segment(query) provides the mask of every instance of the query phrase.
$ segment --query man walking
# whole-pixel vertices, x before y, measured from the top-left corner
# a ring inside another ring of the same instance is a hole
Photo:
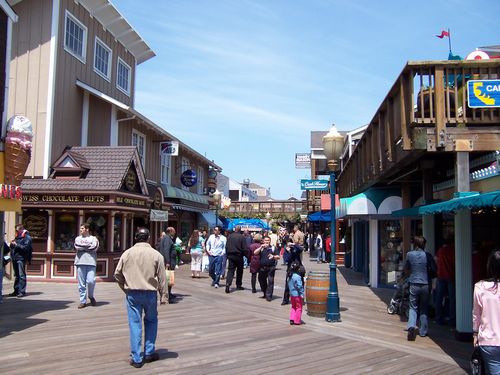
[[[96,306],[96,301],[94,297],[95,278],[97,259],[97,251],[99,244],[97,238],[94,236],[90,235],[90,226],[86,223],[80,226],[80,235],[75,239],[74,246],[76,252],[74,263],[77,269],[78,287],[80,298],[80,303],[77,308],[80,309],[85,308],[87,304],[87,297],[88,297],[92,306]]]
[[[219,284],[222,271],[222,264],[223,256],[226,251],[226,237],[220,233],[220,226],[214,227],[214,232],[207,241],[206,246],[206,250],[209,257],[209,274],[212,279],[212,284],[210,284],[216,288],[219,288]]]
[[[124,252],[120,258],[114,276],[120,287],[126,294],[127,311],[129,324],[131,354],[130,365],[136,368],[142,367],[144,363],[152,362],[159,359],[159,355],[155,350],[158,324],[157,301],[157,292],[161,297],[161,304],[166,303],[166,276],[163,256],[149,245],[150,235],[147,228],[139,228],[135,235],[135,245]],[[142,329],[143,311],[144,313],[144,357],[141,352]]]
[[[164,259],[164,265],[166,270],[175,271],[176,261],[177,254],[176,247],[174,240],[176,232],[173,227],[168,227],[166,230],[166,235],[161,238],[159,247],[159,251]],[[174,299],[174,295],[172,294],[172,290],[173,284],[168,285],[168,299],[169,303],[172,303]]]
[[[26,264],[31,261],[32,253],[32,240],[28,232],[24,227],[22,223],[15,226],[16,232],[16,238],[10,243],[11,255],[14,271],[15,278],[14,287],[14,291],[8,295],[10,296],[24,297],[26,293],[27,280],[26,275]]]
[[[295,225],[293,229],[293,233],[292,237],[295,244],[299,245],[303,250],[304,248],[304,233],[300,231],[299,226],[297,225]]]
[[[248,256],[247,252],[248,252],[246,240],[241,231],[241,226],[237,225],[234,229],[234,232],[229,235],[227,239],[226,252],[227,258],[229,263],[228,267],[225,292],[230,294],[230,288],[234,276],[235,268],[236,270],[236,290],[244,290],[242,285],[243,269],[244,263],[243,258]]]

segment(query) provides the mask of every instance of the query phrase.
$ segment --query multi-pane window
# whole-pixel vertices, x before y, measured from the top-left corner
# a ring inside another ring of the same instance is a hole
[[[110,81],[111,75],[111,63],[112,53],[111,49],[98,38],[96,37],[95,41],[94,62],[94,71],[100,75],[108,81]]]
[[[165,184],[169,184],[170,182],[170,171],[171,155],[161,154],[161,182]]]
[[[117,88],[124,92],[125,94],[130,95],[130,90],[131,70],[130,66],[125,63],[122,59],[118,58],[117,69]]]
[[[86,54],[86,50],[87,28],[70,13],[66,10],[65,19],[65,26],[64,45],[64,49],[80,60],[85,64]]]
[[[139,132],[134,129],[132,133],[132,145],[137,147],[138,152],[143,168],[145,165],[145,135]]]

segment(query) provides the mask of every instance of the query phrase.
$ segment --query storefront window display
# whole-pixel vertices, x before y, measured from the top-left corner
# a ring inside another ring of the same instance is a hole
[[[114,241],[113,246],[114,251],[117,252],[121,251],[121,240],[122,222],[121,218],[115,216],[114,223],[114,233],[113,237]]]
[[[399,281],[403,273],[403,269],[404,265],[403,260],[402,237],[400,223],[399,221],[385,220],[381,220],[379,224],[380,252],[380,262],[379,285],[382,287],[393,287]]]
[[[105,252],[107,248],[107,219],[105,215],[96,213],[97,214],[85,215],[85,222],[90,225],[90,230],[91,234],[97,237],[99,244],[98,252]]]
[[[78,224],[78,217],[77,213],[64,212],[60,213],[55,213],[55,251],[74,251],[74,239],[79,235]]]

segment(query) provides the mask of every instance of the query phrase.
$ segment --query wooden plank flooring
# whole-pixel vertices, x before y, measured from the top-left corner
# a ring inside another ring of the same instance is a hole
[[[174,291],[178,296],[177,303],[159,307],[159,326],[157,344],[160,361],[145,365],[141,370],[128,366],[129,341],[124,296],[115,283],[99,283],[96,287],[97,306],[78,310],[77,284],[44,283],[28,282],[28,297],[21,299],[5,297],[0,309],[0,374],[127,374],[131,373],[152,374],[387,374],[464,374],[471,345],[455,341],[449,328],[431,326],[428,337],[408,343],[404,330],[405,324],[398,317],[386,314],[386,303],[393,292],[388,290],[373,290],[365,286],[359,276],[351,270],[340,267],[338,276],[342,323],[328,323],[322,319],[303,315],[306,326],[289,326],[289,306],[280,306],[284,283],[284,269],[277,270],[274,301],[268,302],[251,293],[249,272],[245,269],[244,286],[248,289],[225,294],[223,287],[216,289],[211,287],[207,276],[201,279],[190,279],[189,265],[184,265],[177,271]],[[328,270],[328,265],[305,261],[308,270]],[[13,283],[4,280],[4,295],[11,291]]]

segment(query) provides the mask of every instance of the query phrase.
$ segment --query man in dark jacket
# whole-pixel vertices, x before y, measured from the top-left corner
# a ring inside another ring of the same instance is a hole
[[[21,224],[16,225],[16,238],[10,243],[11,255],[14,271],[15,278],[14,287],[14,291],[8,295],[11,296],[24,297],[26,293],[26,286],[27,282],[26,273],[26,264],[31,261],[32,253],[32,240],[28,232],[24,227],[22,223]]]
[[[241,231],[241,226],[237,225],[234,230],[234,232],[229,235],[227,239],[226,249],[226,253],[228,261],[228,267],[225,292],[230,294],[230,287],[234,276],[235,268],[236,270],[236,290],[243,290],[242,282],[244,261],[243,260],[244,257],[248,257],[248,250],[246,240]]]
[[[177,253],[175,247],[174,239],[176,231],[173,227],[168,227],[166,230],[166,235],[162,237],[160,241],[158,250],[162,255],[164,259],[165,269],[168,270],[175,270]],[[173,302],[172,285],[168,285],[168,297],[169,303]]]

